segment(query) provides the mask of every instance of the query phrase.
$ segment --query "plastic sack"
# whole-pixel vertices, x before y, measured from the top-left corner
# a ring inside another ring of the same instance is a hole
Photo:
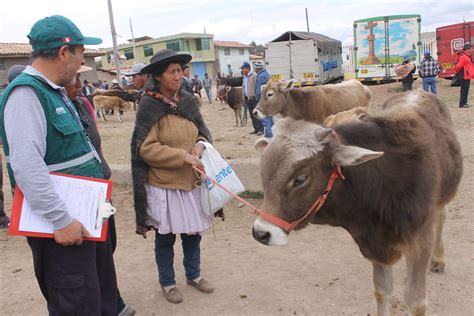
[[[207,148],[203,151],[201,161],[204,165],[206,174],[217,182],[225,187],[230,191],[236,194],[242,193],[245,189],[243,185],[229,163],[227,163],[210,143],[199,141]],[[201,191],[201,205],[204,211],[210,215],[214,213],[223,207],[225,203],[229,202],[233,197],[225,191],[212,183],[209,179],[205,179],[202,184]]]

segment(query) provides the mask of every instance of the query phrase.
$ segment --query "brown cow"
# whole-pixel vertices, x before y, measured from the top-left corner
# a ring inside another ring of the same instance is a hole
[[[336,125],[349,122],[355,120],[359,120],[366,117],[368,114],[368,107],[355,107],[355,108],[345,111],[340,112],[329,116],[325,119],[322,125],[326,127],[332,127]]]
[[[442,230],[443,209],[455,196],[462,174],[462,153],[452,126],[450,114],[446,106],[434,96],[420,91],[394,97],[386,103],[383,110],[366,118],[335,126],[333,130],[310,123],[287,118],[280,120],[275,126],[273,140],[261,139],[255,145],[262,151],[261,162],[261,171],[264,193],[263,209],[288,222],[301,218],[307,211],[317,196],[323,192],[330,176],[339,166],[345,179],[338,178],[319,212],[310,216],[295,228],[303,228],[308,222],[342,227],[350,233],[364,256],[372,262],[378,315],[388,315],[392,290],[392,265],[405,255],[407,263],[407,277],[405,289],[405,301],[413,315],[425,315],[427,307],[426,292],[426,276],[431,257],[432,272],[441,272],[444,266],[441,234]],[[253,237],[266,245],[285,245],[288,240],[288,232],[260,217],[253,224]]]
[[[262,87],[262,93],[258,106],[254,109],[253,114],[262,120],[266,115],[273,116],[280,113],[283,117],[288,116],[298,120],[304,120],[320,124],[330,115],[357,107],[368,107],[371,97],[371,93],[367,86],[363,86],[358,80],[350,80],[342,83],[298,88],[293,89],[295,81],[293,79],[286,82],[271,81]]]
[[[96,95],[93,99],[95,105],[97,110],[101,115],[103,121],[106,122],[104,111],[112,110],[116,110],[119,122],[122,122],[122,120],[120,112],[123,110],[129,110],[131,107],[130,102],[122,100],[121,98],[113,96],[108,96]]]
[[[217,96],[220,100],[224,100],[234,112],[235,118],[235,126],[237,127],[242,125],[241,119],[242,117],[243,102],[242,95],[242,87],[220,86],[217,92]]]

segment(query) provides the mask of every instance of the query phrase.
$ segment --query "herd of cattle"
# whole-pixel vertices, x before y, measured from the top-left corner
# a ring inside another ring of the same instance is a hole
[[[377,311],[377,315],[388,315],[393,287],[392,267],[404,254],[407,262],[407,276],[405,288],[405,301],[413,315],[425,315],[427,310],[426,279],[429,266],[433,272],[442,273],[445,267],[442,234],[447,205],[455,196],[462,174],[462,153],[452,126],[450,113],[445,104],[435,96],[421,91],[405,93],[389,98],[377,113],[368,111],[372,92],[358,81],[352,80],[343,83],[312,87],[295,88],[293,79],[285,82],[271,81],[262,87],[261,99],[253,114],[257,117],[281,115],[274,127],[272,139],[260,138],[254,146],[261,152],[260,169],[264,194],[262,208],[269,216],[260,216],[254,223],[252,233],[256,240],[267,245],[285,245],[288,241],[289,232],[280,223],[297,223],[294,229],[301,229],[309,223],[344,227],[351,235],[365,258],[372,262]],[[116,109],[120,119],[120,109],[126,109],[138,99],[137,91],[107,91],[95,90],[94,102],[99,110]],[[240,125],[243,105],[241,83],[220,84],[217,96],[234,110],[236,127]],[[312,205],[320,203],[316,212]]]

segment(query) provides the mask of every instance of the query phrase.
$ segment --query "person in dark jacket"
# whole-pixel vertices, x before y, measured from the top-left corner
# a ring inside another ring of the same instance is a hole
[[[111,175],[111,170],[103,154],[101,147],[101,139],[99,134],[94,116],[94,111],[88,99],[80,94],[83,89],[83,85],[81,84],[80,77],[82,72],[93,70],[91,67],[81,66],[77,74],[75,83],[68,84],[64,85],[68,96],[75,107],[81,119],[82,124],[89,137],[92,144],[97,150],[97,152],[101,160],[101,165],[105,179],[110,179]],[[118,300],[117,305],[118,316],[130,316],[135,315],[135,310],[129,306],[125,304],[117,287],[117,296]],[[107,238],[110,238],[111,242],[112,253],[115,251],[117,243],[116,229],[115,225],[114,214],[108,218],[108,234]],[[104,244],[100,244],[100,248],[106,245]]]
[[[403,92],[409,91],[412,90],[412,85],[414,80],[413,75],[414,74],[416,70],[416,66],[412,63],[411,64],[410,57],[408,56],[404,56],[404,59],[402,63],[396,66],[395,67],[395,73],[399,76],[403,78],[401,79]]]

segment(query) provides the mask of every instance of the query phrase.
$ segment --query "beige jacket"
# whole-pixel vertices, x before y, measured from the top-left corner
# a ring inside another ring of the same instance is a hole
[[[181,116],[170,114],[164,116],[153,126],[143,142],[139,150],[140,157],[150,166],[148,172],[148,183],[159,188],[189,191],[196,187],[196,181],[199,180],[191,166],[183,162],[186,154],[190,153],[195,144],[200,140],[208,141],[203,138],[198,136],[198,130],[193,122]]]

